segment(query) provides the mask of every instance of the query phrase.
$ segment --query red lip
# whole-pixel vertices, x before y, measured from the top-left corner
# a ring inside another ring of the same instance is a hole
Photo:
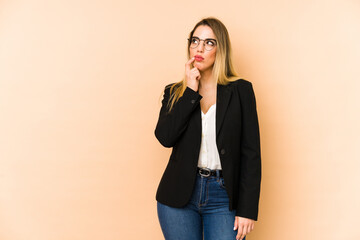
[[[195,60],[200,61],[204,60],[204,58],[203,57],[199,55],[195,55]]]

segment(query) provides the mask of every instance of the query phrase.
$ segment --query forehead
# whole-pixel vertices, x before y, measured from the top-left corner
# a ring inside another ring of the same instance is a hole
[[[203,25],[201,25],[197,27],[193,34],[193,36],[194,36],[198,37],[202,39],[211,38],[216,39],[214,34],[212,30],[209,26]]]

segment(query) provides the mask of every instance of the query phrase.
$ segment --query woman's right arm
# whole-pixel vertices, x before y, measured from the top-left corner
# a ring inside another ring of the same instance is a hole
[[[168,108],[166,107],[170,97],[170,89],[171,83],[165,87],[162,103],[162,106],[160,110],[159,116],[155,131],[155,135],[159,142],[165,147],[173,147],[180,136],[186,128],[187,126],[192,112],[197,106],[199,104],[202,97],[198,92],[187,86],[183,94],[174,105],[170,113],[167,112]]]

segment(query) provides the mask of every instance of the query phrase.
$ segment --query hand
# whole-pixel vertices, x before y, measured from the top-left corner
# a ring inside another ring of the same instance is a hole
[[[199,70],[195,67],[191,69],[191,63],[196,59],[193,57],[186,62],[185,67],[186,85],[195,91],[198,91],[199,81],[201,77]]]
[[[234,230],[238,229],[238,233],[236,237],[237,240],[242,240],[245,236],[246,235],[252,231],[254,227],[254,223],[255,221],[251,219],[237,216],[235,216],[234,229]]]

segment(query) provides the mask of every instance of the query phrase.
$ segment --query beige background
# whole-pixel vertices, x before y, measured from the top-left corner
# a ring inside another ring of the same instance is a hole
[[[163,239],[156,212],[155,192],[172,150],[162,147],[154,135],[164,85],[181,79],[186,59],[186,39],[193,26],[203,17],[216,16],[227,26],[233,46],[236,67],[242,77],[252,82],[256,93],[261,132],[263,174],[259,218],[247,240],[311,240],[360,239],[359,221],[360,205],[360,156],[359,152],[360,132],[359,94],[360,90],[360,2],[354,0],[234,1],[183,1],[175,3],[168,1],[87,1],[73,0],[43,1],[1,0],[0,5],[0,240],[72,240]]]

